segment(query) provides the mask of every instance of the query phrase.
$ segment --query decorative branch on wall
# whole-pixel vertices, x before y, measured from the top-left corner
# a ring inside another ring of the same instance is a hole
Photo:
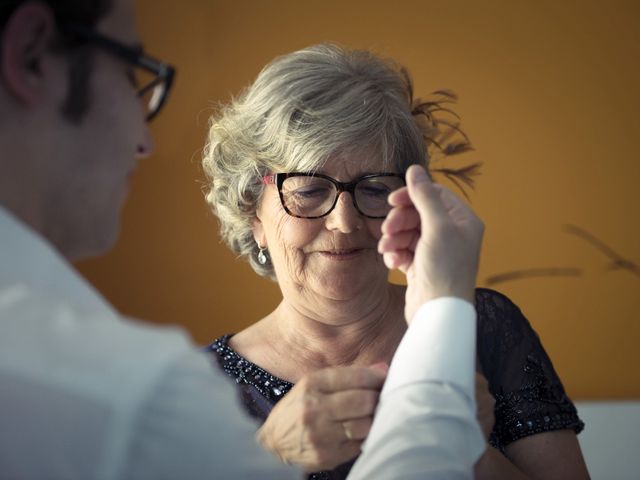
[[[579,268],[571,268],[552,267],[548,268],[534,268],[510,271],[489,276],[484,280],[488,287],[501,283],[517,280],[539,277],[564,276],[576,277],[582,275],[583,270]]]
[[[601,252],[610,259],[610,263],[606,267],[607,270],[627,270],[640,279],[640,267],[636,262],[624,257],[615,251],[601,240],[591,233],[578,226],[568,224],[564,226],[564,232],[574,235],[588,243]]]
[[[605,255],[611,260],[605,269],[610,270],[627,270],[640,279],[640,267],[636,262],[624,257],[615,251],[594,235],[581,227],[572,224],[568,224],[563,227],[564,232],[571,234],[587,242]],[[535,268],[523,269],[505,272],[492,275],[486,278],[485,282],[487,286],[491,286],[501,283],[517,280],[542,277],[566,276],[573,277],[581,276],[583,272],[582,268],[562,267],[550,267],[546,268]]]

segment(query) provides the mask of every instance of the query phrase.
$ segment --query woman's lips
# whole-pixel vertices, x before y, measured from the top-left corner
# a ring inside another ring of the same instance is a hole
[[[348,249],[344,250],[340,250],[322,251],[318,252],[324,257],[332,260],[339,261],[344,261],[353,259],[361,255],[364,251],[364,249]]]

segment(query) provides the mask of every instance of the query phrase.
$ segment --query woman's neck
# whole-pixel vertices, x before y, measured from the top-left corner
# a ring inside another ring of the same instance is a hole
[[[279,374],[266,368],[275,375],[294,381],[306,373],[325,367],[352,365],[369,365],[380,361],[389,362],[406,329],[404,318],[404,288],[388,284],[383,291],[373,295],[366,301],[359,302],[339,301],[326,301],[309,308],[284,299],[274,312],[264,320],[270,344],[269,350],[274,357],[269,361],[271,368],[277,370]]]

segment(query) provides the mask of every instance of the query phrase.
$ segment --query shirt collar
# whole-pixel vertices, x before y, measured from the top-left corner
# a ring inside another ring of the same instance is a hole
[[[115,311],[102,296],[73,268],[71,264],[58,253],[52,245],[29,227],[17,219],[7,210],[0,206],[0,289],[19,284],[23,285],[51,296],[61,297],[79,307],[94,309],[107,309],[111,312]]]

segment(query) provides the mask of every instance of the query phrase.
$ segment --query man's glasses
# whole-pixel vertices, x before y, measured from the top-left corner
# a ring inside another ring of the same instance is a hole
[[[138,89],[138,95],[141,99],[146,109],[146,120],[149,121],[157,115],[167,100],[175,74],[175,68],[169,65],[144,54],[142,48],[134,48],[112,39],[84,26],[75,24],[63,24],[62,30],[74,36],[81,41],[93,44],[123,59],[138,68],[132,74],[132,80]]]
[[[387,201],[390,193],[404,186],[405,182],[402,175],[394,173],[382,173],[365,175],[351,182],[346,183],[340,182],[326,175],[313,173],[278,173],[262,177],[263,184],[276,184],[283,207],[288,214],[295,217],[313,219],[328,215],[336,206],[340,193],[347,192],[351,194],[354,206],[360,214],[369,218],[385,218],[391,208]]]

